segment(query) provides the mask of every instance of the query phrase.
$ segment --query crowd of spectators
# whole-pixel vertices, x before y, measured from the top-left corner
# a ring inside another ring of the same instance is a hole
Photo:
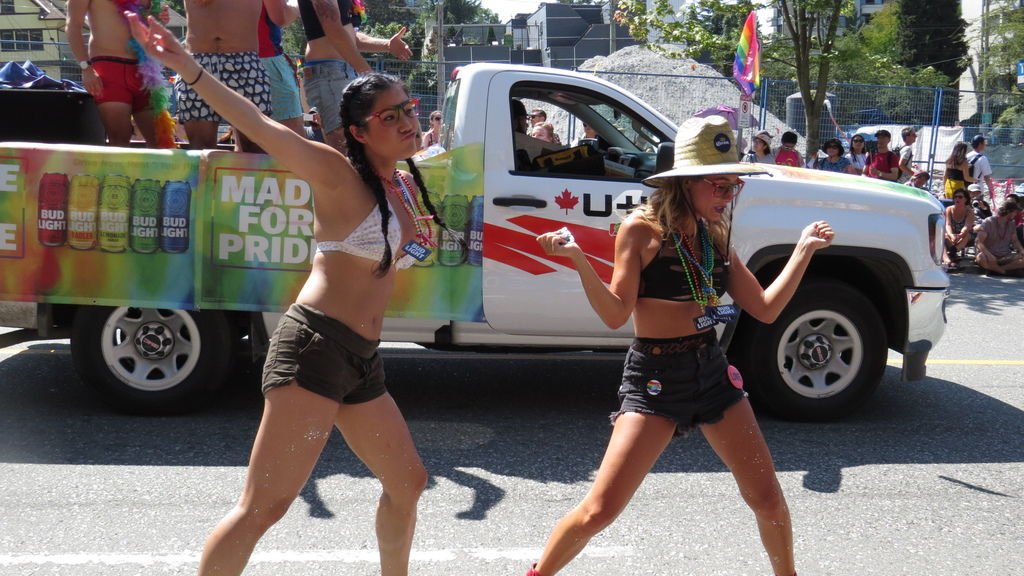
[[[772,134],[764,130],[754,135],[744,161],[796,166],[885,180],[928,191],[938,197],[945,206],[945,252],[943,258],[944,268],[949,271],[960,270],[962,260],[972,261],[988,274],[1008,274],[1024,268],[1024,220],[1020,198],[1011,192],[1000,202],[995,201],[997,189],[992,177],[991,163],[985,154],[987,141],[984,135],[977,135],[969,142],[957,142],[945,162],[942,175],[934,178],[927,170],[915,168],[912,148],[918,136],[912,127],[905,127],[900,132],[901,144],[891,147],[892,135],[888,130],[880,129],[874,133],[875,149],[869,152],[864,134],[856,133],[850,140],[850,150],[846,151],[838,138],[824,140],[820,153],[812,154],[810,160],[804,162],[795,151],[797,136],[793,131],[782,134],[782,147],[772,150]]]

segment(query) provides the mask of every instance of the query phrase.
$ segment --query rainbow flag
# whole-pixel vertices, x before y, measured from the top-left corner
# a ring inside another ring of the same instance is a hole
[[[757,20],[755,11],[751,10],[742,29],[733,65],[733,75],[742,90],[747,96],[751,96],[758,87],[760,82],[760,47],[757,34]]]

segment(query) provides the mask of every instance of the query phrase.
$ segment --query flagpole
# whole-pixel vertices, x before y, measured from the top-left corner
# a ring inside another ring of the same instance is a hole
[[[753,94],[758,87],[760,79],[759,68],[760,47],[757,36],[757,28],[756,11],[750,11],[741,32],[733,65],[733,75],[740,87],[740,99],[737,118],[738,143],[742,146],[744,129],[751,127],[752,101]],[[744,150],[739,149],[741,157]]]

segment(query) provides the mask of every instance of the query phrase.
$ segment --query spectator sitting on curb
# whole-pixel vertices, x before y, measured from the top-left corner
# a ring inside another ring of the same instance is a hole
[[[970,184],[967,189],[971,199],[971,205],[975,212],[977,221],[980,222],[986,218],[992,216],[992,211],[988,201],[982,197],[982,190],[980,184]]]
[[[921,170],[919,169],[914,171],[913,175],[906,183],[906,185],[920,189],[930,191],[929,185],[928,184],[930,179],[929,174],[926,170]]]
[[[996,215],[986,219],[975,228],[978,234],[976,241],[977,252],[976,263],[990,274],[1006,274],[1007,272],[1024,269],[1024,248],[1017,236],[1015,223],[1021,209],[1013,199],[1006,199],[1000,206]]]

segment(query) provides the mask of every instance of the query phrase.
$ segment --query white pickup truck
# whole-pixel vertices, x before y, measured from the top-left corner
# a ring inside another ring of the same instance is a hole
[[[0,142],[0,325],[25,328],[1,337],[0,343],[69,336],[77,373],[116,406],[138,412],[178,411],[198,407],[231,375],[232,360],[242,354],[258,361],[275,323],[304,280],[311,258],[309,187],[262,156],[216,152],[166,152]],[[622,216],[651,192],[639,181],[670,163],[674,123],[623,89],[592,76],[537,67],[477,64],[458,69],[444,99],[442,152],[418,163],[447,221],[467,236],[468,251],[454,238],[442,236],[441,248],[423,265],[401,272],[385,325],[384,340],[419,343],[430,348],[624,350],[632,336],[630,326],[611,332],[590,308],[576,274],[563,259],[544,256],[534,239],[537,234],[568,226],[606,282],[611,276],[614,236]],[[743,314],[720,333],[754,400],[786,418],[818,420],[839,418],[861,406],[881,382],[889,348],[902,354],[904,379],[923,379],[928,354],[944,332],[948,279],[940,267],[943,221],[940,204],[925,192],[877,180],[768,165],[768,175],[750,177],[734,211],[733,247],[765,285],[779,272],[806,222],[827,218],[838,233],[834,245],[816,255],[797,294],[775,324],[764,325]],[[601,136],[533,158],[514,147],[510,99],[545,108],[571,143],[585,121]],[[136,229],[153,201],[161,206],[159,227]],[[164,221],[184,209],[189,220],[185,232]]]

